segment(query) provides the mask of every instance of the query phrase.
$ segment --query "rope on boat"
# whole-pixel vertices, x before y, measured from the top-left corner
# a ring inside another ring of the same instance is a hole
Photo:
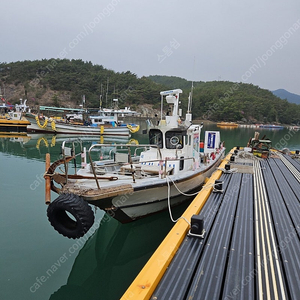
[[[238,168],[233,168],[229,170],[227,170],[224,168],[219,167],[218,170],[220,170],[224,173],[228,174],[233,173],[237,173],[238,172]]]
[[[240,150],[238,153],[237,157],[245,159],[258,160],[258,161],[262,159],[258,157],[253,155],[254,154],[246,151]]]
[[[173,178],[171,178],[168,176],[166,176],[167,180],[168,183],[168,179],[170,179],[177,190],[178,192],[185,196],[195,196],[201,191],[196,192],[192,194],[187,194],[183,192],[180,190],[172,179]]]
[[[176,220],[174,220],[173,216],[172,216],[170,198],[170,184],[169,179],[173,184],[175,188],[176,188],[179,193],[185,196],[196,196],[201,190],[201,188],[198,192],[191,194],[187,194],[183,192],[179,189],[174,181],[168,176],[166,176],[166,179],[168,187],[168,207],[170,218],[172,222],[176,223],[178,220],[183,219],[190,225],[191,225],[190,222],[183,217],[180,217]],[[214,190],[216,185],[219,185],[219,183],[209,184],[204,186],[203,189],[210,188],[212,187]],[[218,190],[216,191],[221,192],[223,192],[224,191]]]
[[[179,220],[182,219],[186,221],[189,225],[190,227],[191,225],[191,223],[184,217],[179,217],[178,219],[174,220],[171,209],[170,198],[171,198],[170,195],[170,187],[169,180],[167,179],[171,179],[171,180],[178,191],[181,193],[182,192],[178,189],[177,188],[173,180],[167,176],[166,179],[168,187],[168,205],[169,215],[172,222],[175,223]]]

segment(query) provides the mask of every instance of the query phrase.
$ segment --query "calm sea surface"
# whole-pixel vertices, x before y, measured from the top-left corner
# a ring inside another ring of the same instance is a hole
[[[44,201],[44,187],[45,153],[50,152],[52,161],[59,157],[61,141],[58,137],[35,135],[24,139],[8,138],[0,138],[0,257],[0,300],[33,299],[41,300],[48,299],[119,299],[120,297],[173,225],[166,211],[128,224],[122,225],[99,210],[96,211],[96,222],[87,235],[79,240],[70,240],[57,233],[51,226],[47,219]],[[256,130],[260,132],[260,137],[265,136],[272,140],[273,146],[280,148],[286,147],[292,150],[300,149],[300,132],[284,130],[258,130],[254,128],[219,129],[214,125],[206,125],[203,129],[219,130],[228,150],[235,146],[245,146]],[[141,134],[131,136],[141,142],[147,143],[147,137]],[[178,216],[186,209],[186,205],[174,209],[175,216]],[[93,140],[88,140],[83,143],[88,147],[93,143],[100,142],[100,138]],[[56,194],[52,193],[52,199],[57,198]]]

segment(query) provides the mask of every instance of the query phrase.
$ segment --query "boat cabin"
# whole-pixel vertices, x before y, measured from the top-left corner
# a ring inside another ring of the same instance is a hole
[[[161,92],[162,100],[165,95],[165,97],[170,109],[168,114],[157,125],[152,127],[149,131],[149,142],[150,146],[153,145],[150,149],[141,153],[140,159],[140,163],[151,166],[157,166],[165,165],[173,168],[172,174],[197,168],[199,168],[205,156],[209,157],[213,153],[219,148],[220,142],[220,137],[219,132],[206,132],[204,147],[204,149],[200,149],[200,137],[202,125],[191,125],[191,114],[188,113],[184,122],[180,119],[181,113],[179,106],[179,95],[182,91],[178,89],[169,91]]]
[[[187,169],[183,167],[185,165],[188,169],[194,162],[199,160],[199,155],[200,151],[199,146],[200,131],[201,129],[199,125],[194,125],[189,128],[185,127],[186,126],[175,128],[168,128],[168,126],[160,126],[160,128],[154,128],[150,129],[149,134],[149,141],[150,145],[154,145],[156,147],[151,150],[141,153],[141,162],[144,160],[148,160],[152,158],[165,160],[172,161],[172,165],[178,164],[179,168],[179,161],[176,162],[176,160],[181,159],[180,167],[178,170]]]
[[[163,133],[164,132],[159,129],[150,129],[149,134],[149,141],[150,145],[155,145],[162,149],[164,148],[169,149],[182,149],[184,145],[184,141],[187,136],[187,130],[185,129],[175,129],[169,130]]]

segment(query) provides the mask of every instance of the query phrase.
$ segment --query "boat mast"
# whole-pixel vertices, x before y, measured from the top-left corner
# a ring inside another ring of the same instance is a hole
[[[192,103],[193,91],[193,80],[192,83],[191,92],[189,93],[188,102],[188,106],[187,113],[190,114],[191,112]]]
[[[106,97],[106,109],[107,107],[107,101],[108,91],[109,77],[107,79],[107,84]]]
[[[188,106],[186,116],[185,122],[186,126],[190,126],[192,122],[192,116],[191,111],[192,105],[193,89],[194,88],[193,85],[193,81],[192,79],[192,83],[191,92],[189,93],[188,102]],[[194,58],[193,75],[193,79],[194,77],[195,60],[195,56]]]
[[[86,107],[85,106],[85,95],[82,95],[82,108]]]
[[[103,87],[102,82],[100,85],[100,98],[99,101],[100,99],[99,107],[101,111],[102,108],[102,101]]]
[[[161,94],[161,120],[162,122],[163,112],[163,94]]]
[[[181,89],[177,89],[173,90],[159,92],[162,98],[162,101],[164,96],[166,97],[166,101],[169,105],[173,106],[173,111],[171,115],[166,115],[165,119],[168,126],[172,126],[176,127],[178,125],[179,111],[179,94],[183,92],[182,91]]]
[[[193,87],[193,80],[192,82],[192,86],[190,94],[189,92],[188,101],[188,107],[186,115],[185,122],[186,126],[190,126],[192,122],[192,116],[191,109],[192,103]]]

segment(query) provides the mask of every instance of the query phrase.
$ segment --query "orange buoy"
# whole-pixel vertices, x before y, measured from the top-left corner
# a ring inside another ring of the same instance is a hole
[[[44,179],[45,177],[45,202],[48,206],[50,204],[51,200],[51,180],[50,176],[45,174]],[[46,153],[46,172],[47,172],[50,166],[50,153]]]

